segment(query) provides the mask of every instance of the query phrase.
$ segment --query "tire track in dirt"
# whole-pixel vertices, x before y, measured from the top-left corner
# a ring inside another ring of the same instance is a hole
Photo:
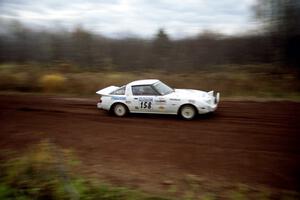
[[[299,189],[300,171],[300,138],[299,133],[300,103],[288,102],[278,102],[222,101],[216,114],[201,116],[193,121],[182,121],[175,116],[157,115],[131,115],[125,118],[118,118],[96,109],[96,99],[88,99],[19,95],[0,95],[0,148],[20,150],[45,138],[50,138],[63,147],[73,149],[83,162],[85,173],[126,183],[133,181],[140,185],[158,184],[167,179],[182,179],[188,174],[193,174],[210,179],[223,180],[233,182],[244,182],[248,184],[264,184],[280,188]]]

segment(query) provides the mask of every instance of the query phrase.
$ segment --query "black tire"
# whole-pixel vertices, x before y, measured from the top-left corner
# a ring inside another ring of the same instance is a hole
[[[191,105],[184,105],[180,108],[179,113],[179,114],[183,119],[187,120],[191,120],[194,119],[197,113],[195,107]]]
[[[127,105],[125,105],[121,103],[118,103],[114,105],[112,111],[115,116],[119,117],[123,117],[127,115],[128,114],[128,110],[126,106]]]

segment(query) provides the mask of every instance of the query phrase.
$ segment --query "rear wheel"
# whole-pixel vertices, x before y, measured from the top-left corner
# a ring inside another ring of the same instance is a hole
[[[194,118],[196,114],[196,109],[191,105],[184,105],[180,110],[179,114],[180,114],[181,117],[187,120],[190,120]]]
[[[113,112],[116,116],[121,117],[125,116],[127,113],[127,107],[124,105],[119,103],[117,104],[113,107]]]

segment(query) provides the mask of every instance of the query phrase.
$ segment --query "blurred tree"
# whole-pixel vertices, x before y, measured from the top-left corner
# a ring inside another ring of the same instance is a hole
[[[78,26],[72,34],[71,38],[72,42],[71,43],[73,47],[72,49],[73,55],[73,60],[77,63],[82,67],[89,69],[93,68],[95,65],[95,59],[94,61],[96,51],[94,51],[95,43],[95,41],[93,35],[89,32]]]
[[[196,47],[194,54],[192,51],[191,53],[195,55],[194,60],[198,69],[210,65],[215,65],[219,62],[218,61],[222,59],[222,54],[219,50],[222,42],[220,41],[222,37],[222,35],[211,31],[206,30],[197,36],[195,43]]]
[[[117,66],[118,70],[126,70],[124,71],[133,70],[142,70],[146,66],[144,62],[143,63],[144,58],[147,54],[147,50],[145,41],[137,38],[125,38],[121,40],[115,40],[115,41],[111,43],[111,55],[113,62],[113,64]]]
[[[300,4],[300,0],[258,0],[255,6],[256,17],[263,22],[266,33],[272,38],[272,44],[276,52],[275,55],[279,57],[282,62],[290,66],[296,66],[300,67]]]
[[[298,22],[299,14],[291,11],[294,21],[286,26],[280,18],[270,17],[259,17],[265,22],[266,34],[230,36],[221,35],[217,33],[209,31],[204,32],[195,37],[184,38],[180,39],[170,39],[168,35],[163,29],[159,29],[155,37],[151,40],[139,38],[135,36],[128,38],[109,38],[101,36],[80,28],[80,27],[71,32],[62,30],[58,31],[48,30],[40,31],[27,28],[19,23],[9,25],[5,32],[0,32],[0,63],[15,62],[19,63],[36,62],[44,66],[54,63],[58,68],[69,65],[73,65],[75,70],[90,70],[92,71],[105,69],[110,70],[122,70],[126,71],[135,70],[171,70],[176,71],[197,70],[217,65],[238,64],[249,64],[268,63],[272,62],[276,59],[280,59],[286,64],[299,66],[299,26],[294,25]],[[262,13],[276,12],[272,9],[267,12],[264,4],[258,4],[257,10],[257,16],[262,16]],[[293,19],[286,17],[288,22]],[[259,0],[261,1],[272,2],[268,0]]]
[[[171,42],[168,36],[163,29],[159,29],[153,41],[152,46],[153,59],[155,67],[161,68],[161,67],[165,69],[170,68],[169,63],[170,56],[171,50]]]
[[[153,46],[155,53],[160,55],[165,56],[168,54],[170,47],[170,40],[168,36],[163,29],[159,29],[153,42]]]

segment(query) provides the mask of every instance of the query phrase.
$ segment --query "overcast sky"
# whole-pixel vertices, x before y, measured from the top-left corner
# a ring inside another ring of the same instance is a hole
[[[255,24],[253,21],[253,14],[251,8],[256,0],[0,0],[0,19],[4,20],[9,19],[14,19],[31,27],[40,28],[58,28],[71,29],[79,25],[86,29],[112,37],[116,37],[128,34],[135,34],[142,37],[150,37],[154,35],[159,28],[164,28],[169,35],[176,38],[195,35],[204,30],[212,30],[227,34],[235,34],[244,33],[255,28]]]

